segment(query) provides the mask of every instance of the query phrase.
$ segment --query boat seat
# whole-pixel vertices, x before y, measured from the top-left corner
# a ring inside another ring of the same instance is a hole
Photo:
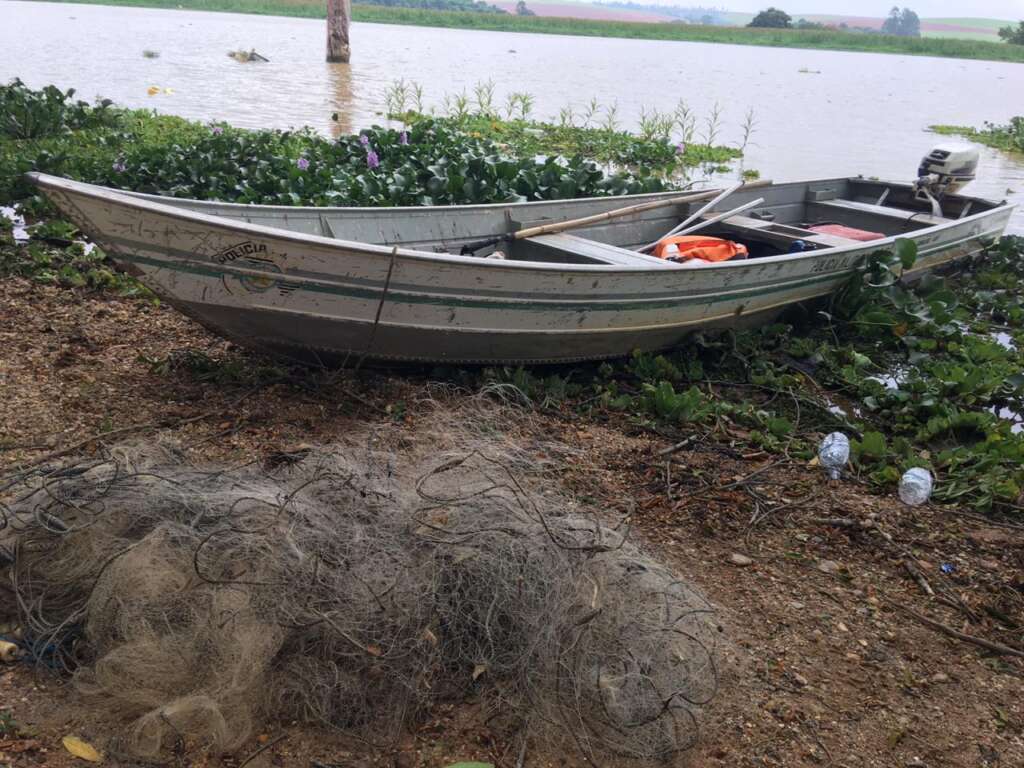
[[[843,199],[817,201],[813,204],[819,209],[863,213],[909,223],[916,223],[925,226],[931,226],[948,223],[949,219],[941,217],[937,217],[925,212],[905,210],[869,203]]]
[[[594,262],[618,265],[632,268],[677,269],[678,265],[659,258],[570,234],[559,233],[534,236],[523,241],[555,250],[570,253]]]
[[[823,248],[840,247],[858,243],[858,241],[779,223],[755,218],[737,215],[724,220],[719,224],[727,228],[750,234],[756,239],[782,245],[787,247],[798,240],[813,244]],[[703,215],[704,219],[712,218],[715,213]]]

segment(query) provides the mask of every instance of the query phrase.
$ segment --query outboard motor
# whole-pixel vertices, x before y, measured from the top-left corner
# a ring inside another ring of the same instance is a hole
[[[922,161],[914,187],[916,199],[931,203],[933,215],[943,217],[940,201],[944,195],[956,193],[975,179],[980,157],[978,150],[970,145],[950,143],[937,145]]]

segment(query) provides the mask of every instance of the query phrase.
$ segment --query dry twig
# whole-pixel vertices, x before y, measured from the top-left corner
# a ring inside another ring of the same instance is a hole
[[[964,633],[954,629],[938,621],[918,613],[881,593],[880,594],[886,602],[916,620],[923,625],[957,640],[978,646],[998,655],[1012,656],[1018,658],[1024,658],[1024,651],[996,642]]]

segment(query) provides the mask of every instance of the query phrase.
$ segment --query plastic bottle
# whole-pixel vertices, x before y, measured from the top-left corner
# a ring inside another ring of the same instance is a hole
[[[820,464],[826,471],[831,479],[835,480],[841,477],[842,470],[849,458],[850,452],[850,445],[847,436],[840,432],[833,432],[826,436],[821,443],[818,454]]]
[[[909,506],[916,506],[927,502],[933,490],[933,479],[931,473],[925,468],[912,468],[903,475],[899,484],[898,493],[901,500]]]

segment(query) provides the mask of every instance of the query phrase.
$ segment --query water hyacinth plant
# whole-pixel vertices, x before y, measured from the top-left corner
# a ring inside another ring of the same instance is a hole
[[[682,99],[672,112],[641,108],[637,133],[621,130],[617,104],[606,106],[593,97],[579,110],[570,103],[560,109],[558,115],[547,121],[530,119],[534,99],[528,93],[512,92],[505,95],[504,118],[497,116],[495,85],[490,81],[474,86],[475,103],[464,94],[445,95],[441,101],[443,116],[439,117],[419,110],[397,111],[394,107],[407,104],[403,94],[411,87],[401,79],[391,86],[384,98],[387,117],[404,125],[424,119],[443,120],[458,129],[490,139],[522,155],[558,152],[567,157],[581,155],[615,169],[642,170],[663,175],[677,183],[688,181],[689,169],[698,168],[704,176],[730,170],[730,163],[741,156],[755,129],[754,113],[749,111],[741,126],[743,145],[738,147],[716,145],[723,124],[724,110],[717,103],[707,119],[704,141],[694,141],[697,117]],[[422,89],[417,86],[419,99],[422,103]]]
[[[334,140],[311,131],[240,130],[219,123],[211,126],[169,117],[104,107],[75,106],[69,115],[50,104],[62,92],[34,92],[18,83],[0,87],[0,102],[11,105],[10,115],[36,110],[51,117],[35,124],[51,138],[0,146],[0,197],[19,200],[34,195],[22,174],[37,170],[113,187],[171,196],[248,203],[296,205],[432,205],[552,199],[656,191],[666,188],[667,182],[644,167],[613,172],[582,156],[566,157],[496,140],[445,118],[422,118],[403,128],[374,127]],[[70,122],[88,127],[71,136],[61,135],[59,126]],[[93,111],[102,110],[102,120]]]
[[[13,140],[36,139],[48,136],[66,135],[74,130],[113,127],[118,119],[118,112],[111,108],[112,101],[104,100],[92,105],[80,100],[74,100],[75,89],[63,91],[51,85],[38,90],[30,89],[18,78],[7,85],[0,87],[0,135]]]
[[[821,434],[838,428],[850,432],[855,470],[881,488],[893,489],[902,470],[926,465],[936,477],[935,499],[1018,515],[1024,502],[1024,239],[1010,238],[957,281],[926,280],[909,290],[894,278],[915,256],[905,249],[876,257],[830,305],[752,330],[721,335],[705,333],[663,355],[639,355],[626,362],[572,368],[542,378],[522,369],[492,374],[515,385],[532,403],[559,403],[582,413],[617,414],[660,429],[683,425],[689,430],[716,431],[762,450],[810,460]],[[309,131],[246,131],[145,112],[70,103],[62,91],[37,92],[16,84],[0,87],[0,99],[19,120],[18,137],[0,133],[0,205],[17,204],[29,222],[27,243],[16,237],[15,225],[0,215],[0,274],[65,286],[139,294],[142,287],[114,269],[100,248],[86,248],[74,226],[59,220],[23,178],[25,171],[41,170],[119,188],[196,198],[289,205],[411,205],[535,200],[652,191],[674,182],[645,162],[611,171],[579,152],[592,141],[607,152],[616,147],[600,127],[559,129],[496,119],[419,117],[402,127],[376,127],[333,140]],[[650,144],[627,134],[632,159],[644,153],[656,158],[707,150],[675,129],[672,144]],[[20,137],[24,126],[31,126],[32,138]]]

